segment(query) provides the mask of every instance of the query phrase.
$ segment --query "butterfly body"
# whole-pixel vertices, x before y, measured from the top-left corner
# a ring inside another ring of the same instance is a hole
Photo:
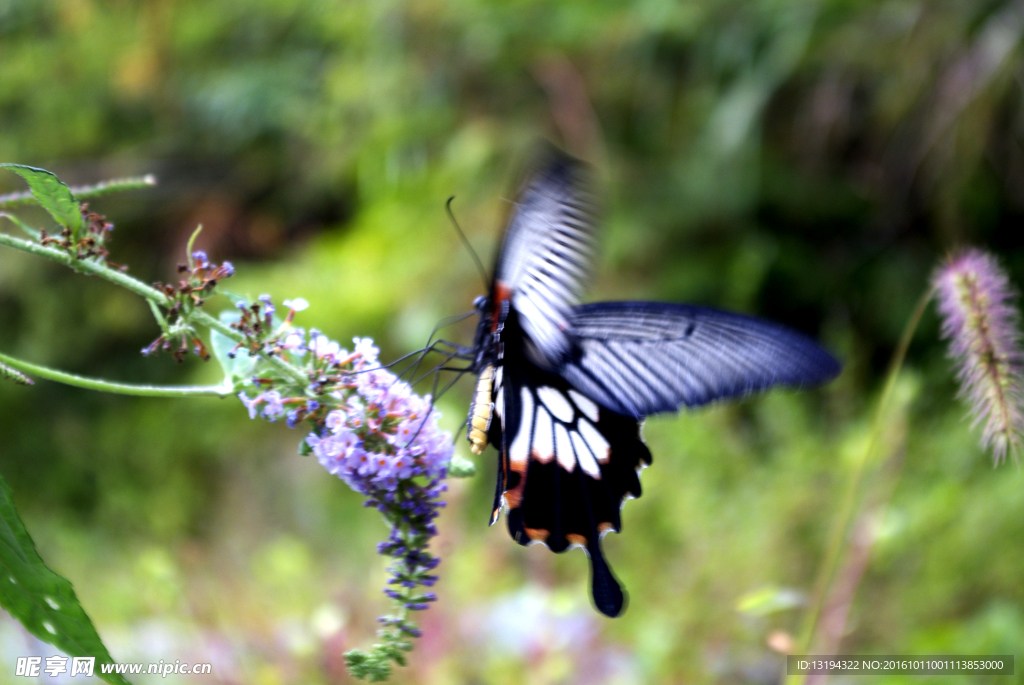
[[[505,511],[510,535],[521,544],[543,543],[557,553],[578,545],[587,551],[592,567],[592,593],[597,608],[609,617],[621,614],[626,598],[604,559],[599,542],[605,533],[621,531],[621,503],[641,495],[639,473],[652,459],[640,435],[640,421],[649,415],[743,395],[775,385],[811,386],[834,377],[841,367],[829,353],[802,335],[760,319],[694,306],[647,302],[578,303],[594,251],[595,229],[582,165],[557,154],[523,186],[501,245],[490,292],[474,302],[479,316],[471,367],[479,376],[467,423],[467,437],[475,454],[493,444],[498,452],[497,482],[491,524]]]
[[[489,443],[488,433],[493,416],[493,390],[495,369],[492,365],[487,367],[479,375],[476,391],[470,410],[467,425],[467,437],[471,444],[471,450],[474,454],[481,455]]]

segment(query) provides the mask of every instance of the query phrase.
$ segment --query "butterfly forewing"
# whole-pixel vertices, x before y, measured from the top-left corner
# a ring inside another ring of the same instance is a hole
[[[582,167],[565,157],[555,156],[541,171],[531,176],[517,198],[498,258],[492,300],[496,303],[509,297],[520,315],[523,329],[531,343],[530,355],[533,361],[549,369],[557,367],[572,348],[566,335],[572,305],[579,301],[583,286],[589,278],[594,247],[593,202]]]

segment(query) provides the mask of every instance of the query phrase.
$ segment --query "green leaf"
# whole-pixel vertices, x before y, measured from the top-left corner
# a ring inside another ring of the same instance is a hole
[[[448,464],[448,476],[455,478],[463,478],[475,476],[476,471],[476,467],[474,462],[458,455],[453,455]]]
[[[215,330],[211,330],[211,346],[214,354],[232,385],[241,382],[246,382],[252,375],[256,365],[257,359],[249,355],[248,351],[241,348],[235,349],[237,343],[233,340]],[[240,312],[236,309],[230,309],[220,312],[219,319],[224,323],[229,325],[238,322],[241,317]],[[229,356],[234,349],[234,357]]]
[[[45,170],[23,165],[6,163],[0,165],[7,168],[23,177],[27,183],[33,195],[58,224],[71,230],[73,241],[77,240],[82,223],[82,218],[79,204],[68,187],[52,173]]]
[[[102,674],[100,665],[114,663],[77,598],[70,582],[47,568],[38,554],[31,538],[23,524],[14,505],[8,484],[0,476],[0,604],[33,635],[72,656],[92,656],[96,658],[95,673],[111,684],[128,685],[128,681],[118,674]]]

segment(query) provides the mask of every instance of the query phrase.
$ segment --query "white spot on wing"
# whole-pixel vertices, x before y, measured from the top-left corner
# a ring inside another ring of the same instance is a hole
[[[494,410],[500,419],[503,419],[504,415],[504,390],[500,389],[496,394],[494,402],[495,406]]]
[[[601,474],[598,465],[583,439],[581,435],[577,432],[573,432],[571,435],[573,446],[575,447],[577,459],[583,471],[592,477],[599,479]]]
[[[583,418],[578,421],[578,429],[582,438],[589,446],[594,455],[600,463],[606,463],[609,458],[609,451],[610,445],[593,424]]]
[[[577,391],[569,389],[568,394],[579,409],[585,415],[592,421],[596,422],[599,418],[599,408],[597,404]]]
[[[569,423],[573,420],[574,413],[571,405],[563,393],[548,386],[539,387],[537,392],[540,402],[544,404],[553,416],[562,422]]]
[[[494,379],[494,384],[496,388],[502,386],[503,370],[503,366],[498,366],[495,372]]]
[[[521,416],[519,429],[509,449],[509,459],[512,464],[525,464],[528,459],[528,448],[530,441],[530,436],[533,420],[533,398],[528,388],[522,387],[522,393]]]
[[[538,460],[542,463],[549,463],[554,459],[553,432],[553,423],[550,415],[543,405],[539,405],[537,411],[537,417],[534,430],[533,452],[536,453]]]
[[[555,444],[558,463],[567,471],[571,472],[575,469],[576,460],[573,451],[570,437],[566,428],[561,424],[555,424]]]

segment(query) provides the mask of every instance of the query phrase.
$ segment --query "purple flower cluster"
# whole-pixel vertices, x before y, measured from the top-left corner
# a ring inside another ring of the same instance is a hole
[[[1024,430],[1024,354],[1021,349],[1020,316],[1013,302],[1015,294],[995,257],[976,249],[970,249],[952,257],[938,270],[933,278],[939,312],[942,319],[942,337],[949,340],[949,356],[955,359],[961,395],[969,401],[975,424],[984,423],[982,443],[985,448],[991,447],[997,463],[1004,459],[1009,450],[1015,453],[1021,449]]]
[[[438,412],[432,409],[429,397],[421,398],[414,394],[408,384],[397,380],[389,372],[378,369],[354,374],[357,384],[356,392],[347,398],[342,408],[333,409],[326,415],[324,435],[312,434],[305,440],[326,470],[342,479],[358,492],[369,495],[380,492],[386,495],[394,492],[399,483],[421,475],[429,479],[444,477],[447,464],[453,452],[449,434],[439,431],[437,424]]]
[[[272,421],[284,416],[291,427],[307,420],[314,428],[304,440],[305,449],[315,455],[322,466],[367,498],[364,505],[378,509],[392,529],[389,538],[378,545],[378,552],[394,559],[385,593],[400,605],[397,614],[381,617],[383,642],[368,654],[355,651],[345,655],[355,673],[387,673],[391,662],[404,663],[403,653],[413,648],[408,638],[419,637],[421,632],[407,617],[410,612],[426,609],[436,596],[417,588],[433,586],[438,577],[431,573],[441,561],[426,550],[437,531],[434,522],[444,504],[441,500],[453,447],[450,435],[438,429],[439,412],[434,409],[430,397],[418,397],[409,385],[378,364],[378,351],[370,338],[355,338],[351,353],[315,329],[309,331],[291,326],[295,313],[309,306],[303,299],[284,301],[289,313],[284,321],[274,318],[275,308],[268,295],[252,305],[241,303],[242,319],[234,325],[248,340],[239,347],[257,348],[261,354],[278,355],[301,369],[308,382],[301,387],[277,374],[266,364],[257,365],[253,382],[262,390],[254,398],[241,391],[239,397],[253,418],[259,416]]]
[[[355,392],[348,396],[343,407],[333,409],[327,414],[322,434],[313,433],[305,439],[322,465],[368,498],[365,505],[376,507],[393,526],[389,538],[378,546],[378,552],[397,560],[389,569],[391,576],[386,594],[405,609],[399,615],[380,618],[393,641],[419,636],[420,631],[404,617],[406,612],[427,609],[427,603],[437,599],[433,593],[416,593],[417,586],[432,586],[437,578],[429,573],[440,561],[426,551],[429,540],[438,533],[433,522],[444,505],[440,498],[446,487],[444,480],[453,451],[450,435],[439,430],[437,423],[439,413],[433,409],[429,396],[422,398],[414,394],[410,386],[377,365],[377,350],[369,339],[356,338],[352,377],[355,381]],[[348,354],[317,336],[312,348],[314,353],[344,357]]]

